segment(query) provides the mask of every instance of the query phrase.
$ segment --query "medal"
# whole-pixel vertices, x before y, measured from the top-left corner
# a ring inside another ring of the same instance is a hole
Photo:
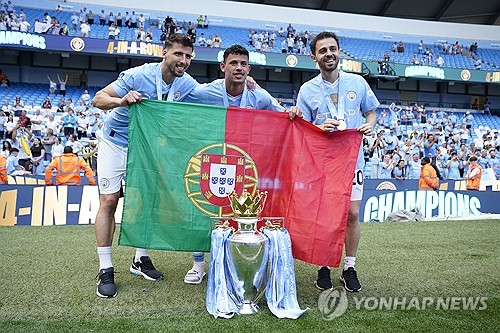
[[[341,131],[345,130],[347,127],[346,121],[343,119],[338,119],[339,125],[337,127],[338,130]]]
[[[333,93],[329,95],[331,96],[330,97],[333,102],[333,103],[337,104],[338,102],[338,95],[337,93]]]

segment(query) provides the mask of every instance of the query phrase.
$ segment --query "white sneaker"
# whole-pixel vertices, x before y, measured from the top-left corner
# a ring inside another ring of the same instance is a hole
[[[199,284],[202,282],[203,278],[206,274],[204,271],[198,271],[193,268],[187,272],[185,276],[184,281],[187,284]]]

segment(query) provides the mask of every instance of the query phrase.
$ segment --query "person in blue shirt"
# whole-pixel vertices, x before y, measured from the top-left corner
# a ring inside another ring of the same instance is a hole
[[[162,63],[147,63],[141,66],[129,69],[121,73],[116,80],[97,93],[93,100],[93,106],[103,110],[112,110],[105,121],[102,135],[99,139],[99,151],[97,164],[98,170],[98,181],[100,196],[100,205],[95,222],[95,230],[100,267],[98,287],[96,292],[98,296],[107,298],[117,296],[114,280],[114,269],[111,260],[111,248],[115,226],[114,216],[121,192],[121,183],[125,176],[125,169],[127,157],[128,137],[128,105],[142,101],[142,97],[150,99],[174,101],[182,101],[198,84],[189,74],[185,73],[191,62],[193,51],[193,45],[190,39],[183,35],[175,34],[167,39],[164,46]],[[159,280],[163,278],[163,274],[154,267],[146,249],[137,249],[130,268],[131,273],[139,275],[149,280]]]
[[[68,112],[63,118],[63,124],[64,134],[66,138],[66,139],[72,134],[74,134],[76,126],[77,126],[76,119],[74,115],[73,109],[68,108]]]
[[[318,34],[310,43],[311,59],[319,66],[320,74],[302,85],[297,98],[297,105],[302,112],[304,119],[312,123],[325,131],[333,131],[347,129],[356,129],[365,135],[370,137],[377,120],[376,109],[380,104],[366,81],[359,75],[344,72],[339,70],[340,51],[338,38],[336,34],[324,31]],[[362,145],[360,145],[352,193],[345,235],[345,252],[344,269],[340,278],[345,288],[350,291],[358,291],[362,288],[354,268],[360,236],[359,213],[363,190],[363,174],[364,162]],[[324,265],[318,271],[316,286],[320,289],[329,289],[333,288],[330,275],[330,269]]]
[[[184,102],[198,103],[229,107],[230,106],[247,109],[268,110],[277,111],[281,112],[286,111],[267,91],[259,87],[252,90],[247,88],[246,81],[251,68],[249,61],[249,53],[242,45],[234,45],[225,50],[223,60],[220,64],[220,68],[224,75],[224,79],[216,80],[208,84],[198,85],[184,100]],[[205,276],[204,263],[204,252],[193,252],[193,258],[194,262],[193,267],[185,274],[184,282],[188,284],[200,284]],[[290,118],[300,114],[300,110],[296,107],[292,106],[289,111]]]

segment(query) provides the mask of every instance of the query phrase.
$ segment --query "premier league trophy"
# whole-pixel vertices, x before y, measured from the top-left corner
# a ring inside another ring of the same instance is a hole
[[[243,297],[244,301],[239,314],[251,314],[256,313],[260,310],[256,303],[264,292],[267,274],[267,254],[266,247],[267,237],[257,230],[257,225],[267,197],[267,192],[261,192],[257,191],[254,197],[245,190],[239,198],[234,191],[229,196],[231,205],[238,228],[229,239],[229,247],[232,260],[236,271],[238,282],[243,285],[244,293]]]

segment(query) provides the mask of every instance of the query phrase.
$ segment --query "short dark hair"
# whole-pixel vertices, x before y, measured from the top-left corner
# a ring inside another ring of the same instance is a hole
[[[228,48],[224,51],[223,60],[224,64],[229,55],[232,54],[243,55],[249,57],[249,53],[247,49],[241,45],[235,44]]]
[[[422,160],[422,164],[426,164],[430,163],[430,161],[429,157],[423,157]]]
[[[190,38],[185,35],[177,33],[170,36],[166,39],[164,45],[164,49],[167,49],[173,46],[173,44],[179,44],[183,46],[192,48],[194,51],[194,47],[193,43]]]
[[[469,160],[469,161],[474,162],[478,160],[476,156],[471,156]]]
[[[314,37],[315,38],[311,41],[310,46],[311,54],[313,54],[314,55],[316,51],[316,45],[319,40],[330,38],[334,38],[337,43],[337,44],[340,49],[339,39],[337,35],[335,33],[327,31],[323,31]]]
[[[73,148],[70,146],[65,146],[63,152],[66,153],[73,153]]]
[[[19,149],[14,147],[10,149],[11,154],[13,152],[19,152]]]

